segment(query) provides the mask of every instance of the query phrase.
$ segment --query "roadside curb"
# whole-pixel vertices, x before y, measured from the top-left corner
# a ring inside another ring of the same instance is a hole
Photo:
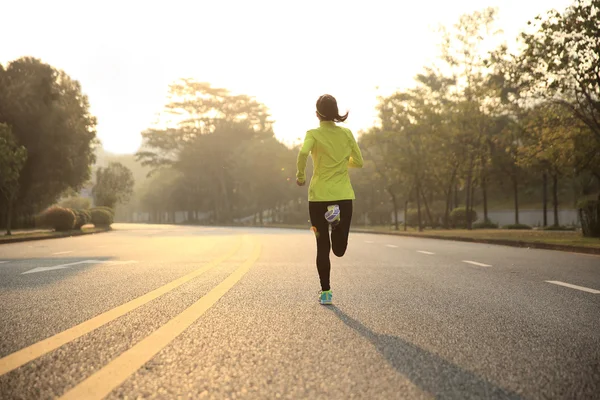
[[[407,233],[401,233],[374,231],[361,229],[355,230],[351,230],[351,232],[358,233],[363,233],[396,236],[403,236],[427,239],[433,239],[466,242],[488,244],[501,245],[513,247],[526,248],[563,251],[589,254],[600,255],[600,248],[554,244],[535,242],[528,242],[515,240],[501,239],[490,239],[470,238],[457,236],[423,235]]]
[[[37,236],[24,237],[20,238],[17,236],[13,236],[9,239],[0,239],[0,245],[33,241],[62,238],[79,236],[90,235],[101,233],[104,233],[112,231],[112,228],[105,229],[97,230],[92,232],[74,231],[61,233],[57,233],[52,235],[42,236]]]
[[[402,236],[426,239],[433,239],[465,242],[486,244],[501,245],[512,247],[527,248],[572,252],[596,255],[600,255],[600,248],[554,244],[535,242],[527,242],[518,240],[500,239],[494,239],[472,238],[456,236],[428,235],[424,235],[400,232],[396,233],[393,231],[388,232],[371,230],[358,228],[359,229],[351,229],[351,233],[359,233],[383,235],[402,237]],[[306,228],[288,226],[280,227],[272,225],[264,227],[268,228],[291,229],[303,230]]]

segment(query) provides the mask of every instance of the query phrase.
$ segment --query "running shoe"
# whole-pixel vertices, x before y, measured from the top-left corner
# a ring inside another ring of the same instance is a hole
[[[325,214],[325,217],[329,224],[333,227],[337,226],[339,223],[341,218],[340,217],[340,210],[338,205],[331,205],[333,206],[328,206],[328,210]]]
[[[332,303],[332,294],[331,290],[327,290],[329,291],[321,291],[320,295],[319,296],[319,300],[320,304],[325,305],[331,305]]]

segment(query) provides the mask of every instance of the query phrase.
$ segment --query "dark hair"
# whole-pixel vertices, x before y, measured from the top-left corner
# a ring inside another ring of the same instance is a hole
[[[344,122],[348,116],[348,112],[344,115],[340,117],[336,99],[330,95],[326,94],[319,97],[317,101],[316,106],[317,112],[322,119],[322,120],[327,121]]]

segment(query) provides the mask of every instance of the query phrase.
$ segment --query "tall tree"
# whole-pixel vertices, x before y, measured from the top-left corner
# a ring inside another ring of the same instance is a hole
[[[522,38],[525,44],[521,65],[527,70],[531,84],[538,96],[555,101],[567,108],[590,129],[599,143],[598,147],[600,151],[600,26],[598,22],[600,6],[600,0],[575,0],[574,4],[562,12],[554,10],[548,12],[546,16],[537,16],[531,24],[535,30],[531,33],[523,33]]]
[[[6,212],[6,231],[7,235],[11,235],[12,211],[15,199],[17,195],[19,187],[19,179],[21,171],[27,159],[27,151],[24,146],[18,145],[10,128],[7,124],[0,123],[0,191],[7,205]]]
[[[80,84],[70,78],[67,74],[33,58],[22,58],[9,63],[6,69],[0,69],[0,121],[10,125],[17,142],[27,149],[28,157],[19,179],[19,193],[16,202],[20,212],[32,214],[53,203],[68,188],[78,188],[90,178],[90,166],[94,160],[94,147],[96,143],[96,119],[90,114],[87,97],[82,93]]]
[[[273,136],[272,125],[266,107],[248,95],[234,95],[225,89],[213,88],[208,84],[186,79],[171,86],[171,98],[162,117],[172,121],[168,128],[160,129],[152,128],[143,133],[144,141],[143,149],[136,156],[143,164],[156,168],[163,166],[170,166],[181,172],[186,180],[197,188],[203,187],[210,200],[215,221],[221,223],[231,223],[234,217],[236,205],[235,201],[238,182],[235,173],[240,155],[250,142],[257,140],[267,141]]]
[[[477,178],[478,171],[480,180],[484,184],[483,188],[484,198],[487,202],[486,184],[489,155],[489,141],[486,137],[489,126],[488,112],[486,108],[488,93],[487,80],[490,70],[487,60],[486,51],[490,48],[489,40],[501,31],[495,29],[494,24],[497,12],[493,7],[461,16],[458,23],[449,31],[444,31],[444,42],[442,46],[442,59],[450,67],[455,84],[453,91],[456,102],[454,117],[464,152],[465,195],[465,201],[468,212],[473,208],[474,202],[472,196],[474,182]],[[470,230],[472,226],[471,219],[467,217],[467,226]],[[484,207],[487,212],[487,203]]]
[[[124,203],[129,199],[133,191],[134,182],[132,173],[128,168],[119,163],[110,163],[108,167],[104,168],[100,167],[96,172],[96,183],[92,192],[97,206],[105,206],[113,208],[119,203]]]

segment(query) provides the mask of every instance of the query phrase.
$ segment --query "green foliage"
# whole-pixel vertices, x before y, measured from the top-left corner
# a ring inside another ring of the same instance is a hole
[[[531,230],[532,228],[531,226],[524,224],[512,224],[504,226],[503,225],[502,229],[515,230]]]
[[[90,210],[91,214],[91,222],[95,227],[106,228],[111,226],[113,222],[113,214],[106,209],[102,208],[93,208]]]
[[[76,210],[85,210],[90,208],[91,202],[89,198],[76,196],[74,197],[69,197],[63,200],[59,204],[59,206]]]
[[[57,206],[53,206],[42,212],[38,221],[42,227],[46,227],[54,229],[56,231],[68,231],[73,229],[75,225],[76,221],[76,217],[74,212],[70,209]]]
[[[558,225],[560,226],[551,225],[553,226],[550,226],[542,228],[545,231],[574,231],[577,229],[574,227],[562,226]]]
[[[0,205],[5,204],[8,214],[7,227],[7,234],[11,234],[11,219],[12,209],[19,187],[19,180],[22,169],[27,159],[27,150],[22,146],[17,143],[10,127],[6,124],[0,122],[0,195],[2,195],[0,198]]]
[[[598,24],[598,11],[600,7],[600,0],[577,0],[562,13],[555,10],[549,11],[546,16],[539,16],[531,23],[535,29],[532,33],[524,33],[522,37],[525,47],[521,64],[530,81],[530,85],[537,95],[558,101],[576,117],[589,127],[597,139],[597,149],[600,149],[600,103],[597,98],[600,91],[600,54],[597,41],[600,36],[600,24]]]
[[[91,212],[88,210],[75,209],[71,211],[75,214],[76,220],[75,219],[74,229],[80,230],[83,226],[88,224],[91,223]]]
[[[97,205],[113,208],[119,203],[124,203],[129,199],[133,191],[134,182],[131,171],[126,167],[119,163],[111,162],[107,168],[99,168],[96,172],[96,183],[93,189],[93,194]]]
[[[538,203],[542,201],[542,173],[552,179],[552,197],[556,194],[555,207],[568,202],[563,198],[570,195],[558,190],[563,181],[580,179],[586,187],[575,195],[594,193],[600,189],[600,145],[596,139],[600,117],[599,86],[600,62],[597,49],[600,26],[596,23],[600,0],[577,0],[563,13],[551,12],[548,19],[538,18],[535,27],[537,31],[526,37],[523,53],[510,54],[506,46],[501,46],[486,58],[488,41],[493,36],[495,13],[491,8],[462,16],[457,24],[444,33],[440,63],[418,75],[414,87],[380,98],[379,111],[381,126],[367,131],[359,138],[368,167],[354,175],[363,175],[354,184],[357,197],[370,205],[360,212],[378,207],[393,208],[394,204],[410,201],[412,208],[420,199],[422,226],[429,224],[430,214],[435,223],[441,213],[431,203],[443,204],[448,210],[459,204],[488,206],[487,201],[498,202],[494,196],[511,194],[517,223],[520,203],[525,194],[531,203],[531,192],[540,192]],[[416,211],[411,211],[407,219],[409,225],[418,226]],[[449,225],[466,227],[465,214],[461,222]]]
[[[463,229],[467,227],[468,223],[468,217],[470,217],[470,221],[473,222],[477,220],[477,213],[475,210],[471,210],[468,214],[465,207],[454,208],[450,214],[450,218],[451,224],[453,228],[458,228]]]
[[[91,208],[94,210],[103,210],[107,212],[113,216],[114,218],[115,213],[113,208],[108,207],[104,206],[98,206]]]
[[[586,237],[593,237],[600,238],[600,200],[587,200],[579,203],[578,205],[580,221],[581,221],[583,235]]]
[[[406,212],[406,225],[410,227],[414,227],[418,226],[418,210],[416,209],[407,209]]]
[[[484,222],[479,222],[472,225],[473,229],[498,229],[498,224],[490,221],[486,221]]]
[[[214,88],[207,84],[188,79],[180,81],[170,87],[172,99],[166,106],[165,115],[176,114],[178,123],[168,129],[150,129],[143,133],[144,145],[137,156],[143,165],[153,167],[153,177],[140,188],[140,199],[142,207],[152,215],[154,220],[160,221],[165,212],[177,210],[196,211],[209,211],[213,220],[218,223],[230,224],[234,219],[247,217],[263,210],[280,208],[299,193],[295,188],[295,154],[275,139],[270,118],[266,106],[247,95],[233,95],[224,89]]]
[[[17,142],[27,149],[28,157],[19,177],[19,189],[17,200],[20,209],[32,214],[54,203],[60,195],[69,187],[78,188],[90,178],[90,165],[94,162],[93,148],[96,144],[95,118],[90,115],[87,97],[82,93],[80,84],[72,79],[65,73],[35,59],[26,57],[10,62],[5,69],[0,69],[0,122],[10,125]],[[7,203],[2,202],[0,209]]]

